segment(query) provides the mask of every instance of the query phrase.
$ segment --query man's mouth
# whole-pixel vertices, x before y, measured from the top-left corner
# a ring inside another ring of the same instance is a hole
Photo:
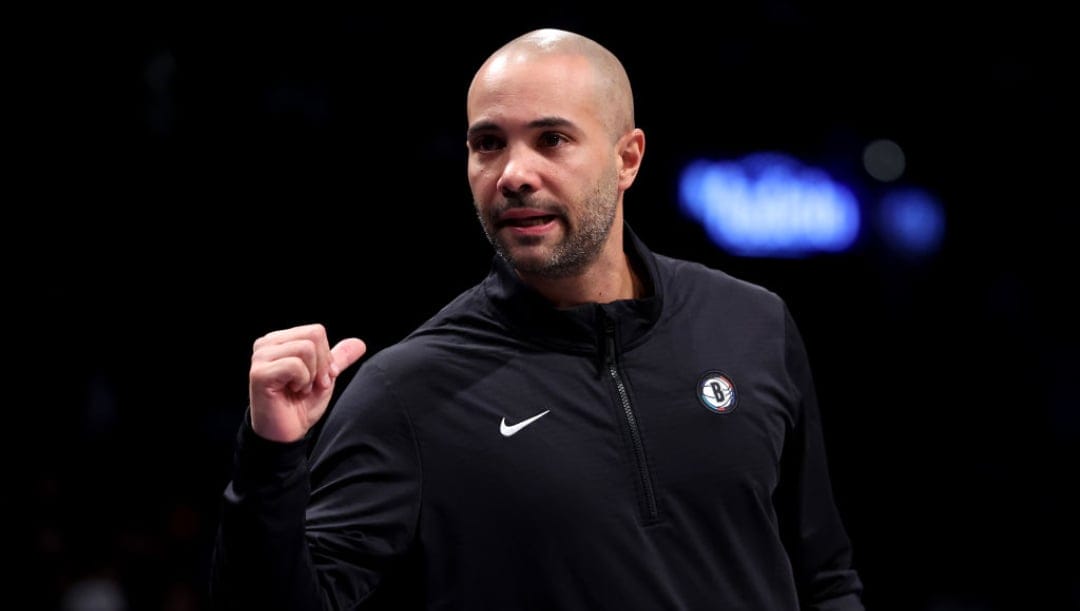
[[[509,226],[514,227],[531,227],[540,226],[554,221],[557,217],[556,215],[533,215],[527,216],[512,217],[508,218],[504,217],[497,223],[499,227]]]

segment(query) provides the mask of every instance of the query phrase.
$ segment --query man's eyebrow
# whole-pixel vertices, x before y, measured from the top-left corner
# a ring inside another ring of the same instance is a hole
[[[566,127],[574,125],[570,120],[556,116],[551,117],[544,117],[533,121],[528,124],[529,128],[562,127]]]
[[[467,131],[467,137],[471,137],[477,133],[497,131],[499,129],[497,124],[491,121],[481,121],[470,126]]]
[[[527,128],[532,129],[574,126],[570,120],[556,116],[537,118],[527,124]],[[471,137],[476,134],[485,132],[500,131],[499,125],[492,121],[485,120],[470,126],[467,132],[467,137]]]

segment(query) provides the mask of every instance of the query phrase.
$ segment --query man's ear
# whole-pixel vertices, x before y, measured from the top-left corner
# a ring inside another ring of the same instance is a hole
[[[645,134],[640,128],[635,128],[621,137],[616,145],[619,162],[619,186],[621,190],[626,190],[633,184],[642,162],[645,148]]]

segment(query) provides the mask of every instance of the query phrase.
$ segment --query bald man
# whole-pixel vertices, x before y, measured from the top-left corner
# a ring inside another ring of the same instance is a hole
[[[468,176],[477,216],[495,251],[489,273],[401,341],[367,358],[330,409],[336,378],[365,354],[364,341],[349,337],[332,344],[322,324],[273,331],[255,341],[249,376],[250,402],[238,435],[233,478],[226,488],[213,569],[211,594],[217,609],[695,610],[700,609],[862,609],[862,586],[831,490],[818,408],[804,345],[785,303],[774,293],[716,270],[651,252],[624,220],[623,200],[641,168],[646,136],[635,126],[632,88],[620,61],[599,43],[570,32],[546,29],[525,33],[494,52],[478,70],[467,92]]]

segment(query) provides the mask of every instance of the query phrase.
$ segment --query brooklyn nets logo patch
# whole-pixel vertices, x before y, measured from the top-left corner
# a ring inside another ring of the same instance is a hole
[[[734,383],[726,374],[720,371],[710,371],[702,376],[697,385],[697,392],[700,402],[710,411],[723,414],[733,411],[737,405],[738,395]]]

